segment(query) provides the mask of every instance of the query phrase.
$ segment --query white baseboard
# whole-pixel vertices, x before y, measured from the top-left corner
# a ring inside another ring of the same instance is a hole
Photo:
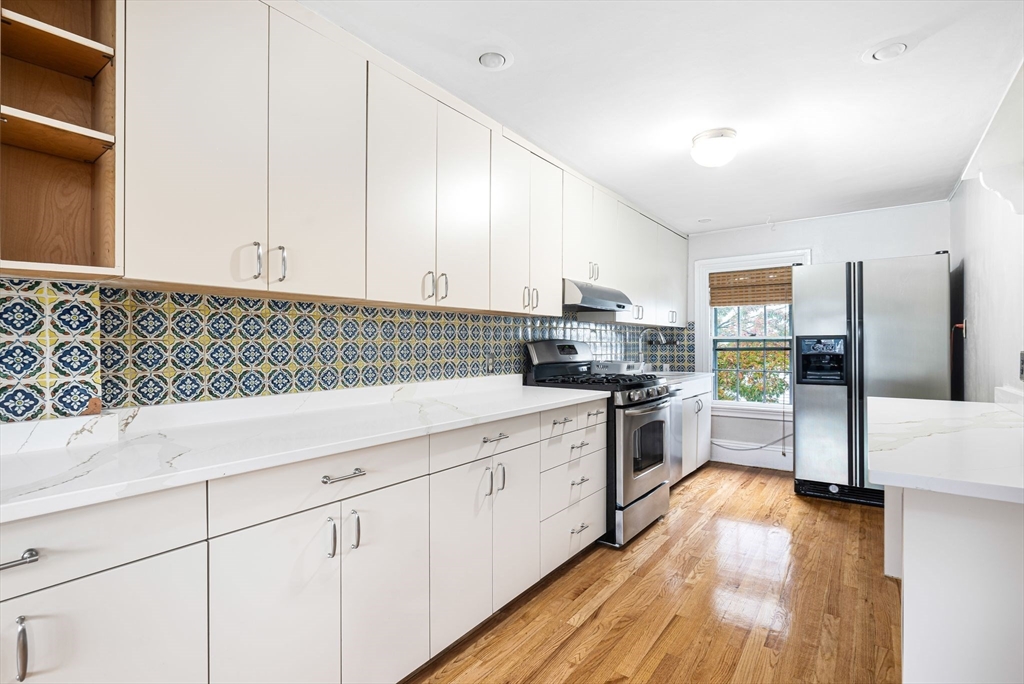
[[[711,461],[789,471],[793,471],[793,453],[792,448],[785,448],[781,445],[774,445],[753,449],[759,445],[755,443],[740,442],[728,440],[712,439]],[[719,445],[737,448],[750,449],[745,451],[739,451],[723,448]]]

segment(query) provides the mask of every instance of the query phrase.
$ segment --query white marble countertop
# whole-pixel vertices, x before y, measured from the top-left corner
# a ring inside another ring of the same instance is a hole
[[[868,477],[872,483],[1024,504],[1024,418],[994,403],[961,402],[869,397],[867,409],[868,455]]]
[[[10,427],[0,436],[8,444],[0,458],[0,522],[7,522],[116,499],[233,475],[599,399],[608,399],[606,392],[522,386],[522,376],[501,376],[488,378],[247,399],[115,411],[98,418],[84,419],[62,426],[58,420],[42,421],[32,426]],[[93,434],[108,430],[109,425],[117,426],[108,433],[115,441],[97,440]],[[55,437],[38,434],[63,429],[58,448],[52,448]],[[32,450],[33,443],[51,448]]]

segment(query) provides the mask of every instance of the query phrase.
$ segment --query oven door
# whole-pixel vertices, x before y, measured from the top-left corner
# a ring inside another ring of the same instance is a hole
[[[624,507],[646,494],[663,482],[669,480],[668,450],[668,427],[670,412],[670,400],[664,399],[653,403],[634,407],[616,409],[616,502],[620,507]]]

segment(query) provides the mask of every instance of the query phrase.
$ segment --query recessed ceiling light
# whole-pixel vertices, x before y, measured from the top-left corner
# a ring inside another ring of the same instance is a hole
[[[698,223],[707,223],[711,222],[712,219],[708,218],[700,218],[702,219],[698,219]]]
[[[872,53],[872,59],[875,61],[886,61],[894,59],[903,54],[907,49],[907,44],[898,42],[890,44],[879,49]]]
[[[915,38],[905,36],[903,37],[890,39],[874,46],[865,51],[861,56],[862,61],[869,64],[876,64],[891,61],[904,55],[913,49],[917,42]]]
[[[693,138],[692,144],[691,155],[695,162],[702,166],[709,167],[717,167],[725,165],[736,156],[736,130],[729,128],[720,128],[702,132]]]
[[[507,60],[503,54],[494,51],[481,54],[478,60],[482,67],[491,70],[499,70],[506,66]]]

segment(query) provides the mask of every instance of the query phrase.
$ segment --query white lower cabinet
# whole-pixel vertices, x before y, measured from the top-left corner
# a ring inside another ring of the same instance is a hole
[[[693,472],[700,466],[711,460],[711,411],[712,393],[708,392],[682,399],[682,470],[683,477]]]
[[[341,649],[342,682],[364,684],[397,682],[430,659],[430,590],[429,557],[429,480],[422,477],[342,501],[341,535],[342,577]]]
[[[606,530],[606,490],[602,489],[573,504],[545,520],[541,524],[541,575],[545,576],[603,535]]]
[[[0,603],[0,683],[17,682],[19,666],[23,666],[25,682],[207,682],[207,543],[202,542],[181,549],[138,561]],[[24,662],[19,660],[19,629],[26,645]]]
[[[493,592],[492,609],[496,611],[534,584],[540,579],[540,444],[533,444],[494,457],[495,487],[493,507],[493,554]]]
[[[697,442],[697,466],[699,467],[710,461],[711,457],[711,407],[712,397],[711,393],[706,393],[698,396],[697,425],[697,432],[696,436]]]
[[[430,475],[430,656],[435,656],[492,614],[492,524],[495,482],[492,457],[488,457]]]
[[[334,503],[211,539],[209,567],[210,682],[340,682],[341,678],[341,561],[337,535],[341,517],[341,503]]]

